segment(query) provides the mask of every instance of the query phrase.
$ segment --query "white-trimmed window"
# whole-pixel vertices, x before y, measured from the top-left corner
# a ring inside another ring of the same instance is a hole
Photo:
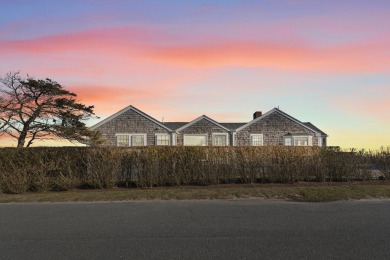
[[[212,136],[212,140],[213,146],[225,146],[229,145],[228,134],[226,133],[213,133]]]
[[[322,137],[318,137],[317,142],[319,147],[320,145],[320,147],[323,146],[322,143]]]
[[[294,146],[308,146],[309,144],[309,137],[307,136],[295,136],[294,139]]]
[[[147,135],[145,134],[116,134],[116,142],[117,146],[146,146],[147,144]]]
[[[132,134],[131,137],[131,146],[146,146],[146,134]]]
[[[172,133],[172,145],[175,146],[177,145],[177,137],[176,133]]]
[[[250,137],[250,145],[253,146],[263,146],[263,134],[251,134]]]
[[[155,134],[155,144],[158,146],[169,146],[170,144],[170,136],[167,134]]]
[[[129,136],[130,138],[129,134],[117,134],[116,137],[116,145],[119,146],[129,146]]]
[[[292,146],[292,136],[287,136],[283,137],[283,145],[288,146]]]
[[[291,135],[287,136],[284,136],[283,139],[283,145],[288,146],[312,146],[312,136],[308,135]]]
[[[183,137],[183,144],[186,146],[207,146],[207,136],[206,134],[202,135],[189,134],[185,134]]]

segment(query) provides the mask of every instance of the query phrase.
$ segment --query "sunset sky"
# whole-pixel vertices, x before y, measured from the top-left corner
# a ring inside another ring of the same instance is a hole
[[[172,121],[190,121],[204,114],[220,122],[249,122],[254,111],[266,112],[276,107],[304,122],[310,121],[329,135],[329,145],[375,149],[390,144],[390,0],[320,1],[292,0],[268,1],[234,0],[212,1],[177,1],[73,0],[56,1],[50,0],[0,0],[0,76],[10,71],[21,71],[23,76],[29,75],[38,78],[51,78],[77,94],[81,102],[95,106],[95,113],[103,119],[130,104],[159,120]],[[96,124],[98,120],[91,120],[88,125]],[[7,143],[3,138],[0,145]]]

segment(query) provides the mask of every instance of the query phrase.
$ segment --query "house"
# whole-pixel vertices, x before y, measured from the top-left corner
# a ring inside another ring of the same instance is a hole
[[[246,123],[220,123],[212,119],[205,115],[199,117],[190,122],[161,122],[132,106],[129,106],[105,119],[90,128],[92,130],[100,132],[105,141],[104,145],[109,146],[179,146],[183,145],[188,146],[267,146],[271,145],[298,146],[326,146],[327,142],[327,134],[309,122],[303,123],[277,108],[275,108],[263,114],[258,111],[253,114],[253,120]]]

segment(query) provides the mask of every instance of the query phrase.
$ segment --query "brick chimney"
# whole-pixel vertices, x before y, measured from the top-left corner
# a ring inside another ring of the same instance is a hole
[[[260,111],[256,111],[253,115],[253,119],[255,119],[261,116],[262,116],[262,112]]]

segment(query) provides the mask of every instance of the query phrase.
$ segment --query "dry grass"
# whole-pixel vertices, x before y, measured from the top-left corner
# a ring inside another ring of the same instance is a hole
[[[318,184],[309,183],[291,184],[256,184],[234,185],[224,185],[201,187],[195,187],[191,186],[183,187],[134,188],[130,189],[120,188],[93,190],[77,190],[58,192],[29,192],[22,194],[0,194],[0,202],[64,202],[87,201],[123,201],[146,200],[199,200],[256,198],[271,199],[280,199],[298,201],[320,202],[331,201],[357,199],[390,198],[390,182],[386,181],[378,182],[350,183],[328,183]]]

